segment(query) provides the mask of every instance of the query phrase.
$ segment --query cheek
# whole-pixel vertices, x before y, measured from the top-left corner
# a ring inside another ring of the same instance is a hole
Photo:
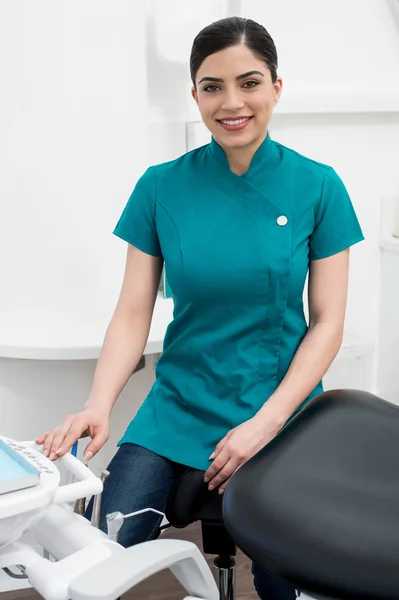
[[[218,103],[216,98],[210,95],[206,96],[203,95],[199,97],[199,109],[201,113],[205,117],[210,118],[217,111],[218,107]]]
[[[268,95],[263,95],[257,98],[256,101],[256,106],[254,106],[255,110],[261,115],[269,115],[273,109],[274,107],[274,99],[273,95],[272,95],[266,94]]]

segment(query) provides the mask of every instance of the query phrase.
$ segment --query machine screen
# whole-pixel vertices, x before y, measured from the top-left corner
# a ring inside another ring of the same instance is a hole
[[[0,439],[0,494],[3,494],[37,485],[40,481],[40,472],[23,457],[15,451],[7,444]]]

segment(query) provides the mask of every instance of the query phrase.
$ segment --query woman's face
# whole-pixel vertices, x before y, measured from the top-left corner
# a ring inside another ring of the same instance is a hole
[[[196,89],[192,89],[192,94],[198,105],[203,122],[220,145],[227,148],[239,148],[254,144],[260,139],[264,139],[273,108],[277,102],[281,92],[282,82],[280,78],[273,84],[270,71],[265,62],[257,58],[246,45],[240,44],[210,55],[203,61],[196,75]]]

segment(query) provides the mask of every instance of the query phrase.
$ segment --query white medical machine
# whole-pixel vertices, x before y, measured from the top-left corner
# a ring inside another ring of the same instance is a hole
[[[150,576],[168,567],[188,593],[184,600],[219,600],[219,592],[214,578],[203,556],[195,544],[181,540],[159,539],[139,544],[126,549],[117,543],[117,534],[125,516],[118,513],[111,514],[108,519],[110,536],[104,533],[94,526],[84,517],[74,511],[74,504],[78,499],[101,495],[103,483],[86,465],[70,453],[54,462],[44,456],[40,447],[33,442],[18,442],[0,435],[0,568],[11,568],[17,566],[23,570],[33,588],[46,600],[114,600]],[[24,543],[19,539],[28,531],[43,550],[38,552],[32,544]],[[62,485],[64,476],[74,481]]]

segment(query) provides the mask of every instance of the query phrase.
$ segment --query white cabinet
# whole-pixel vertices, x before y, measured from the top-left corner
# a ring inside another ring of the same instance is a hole
[[[382,241],[381,264],[381,286],[380,305],[378,369],[378,388],[382,397],[399,405],[399,240],[392,239]]]

